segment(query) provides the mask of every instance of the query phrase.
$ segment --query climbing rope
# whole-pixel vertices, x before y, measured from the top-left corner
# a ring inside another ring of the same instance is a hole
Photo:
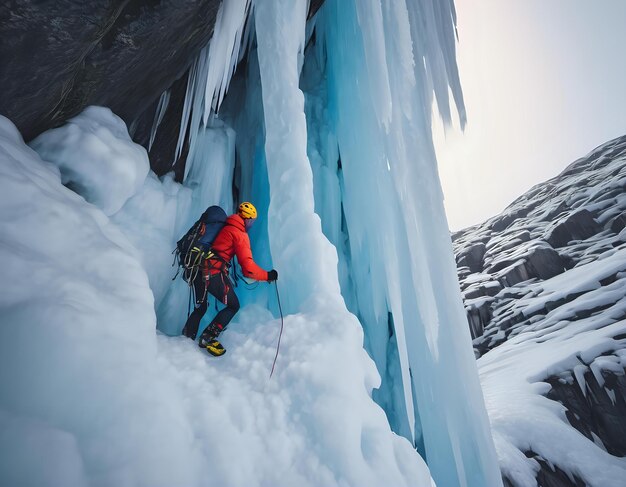
[[[272,377],[274,370],[279,351],[281,339],[283,331],[284,325],[284,319],[280,299],[277,283],[277,281],[274,281],[279,309],[280,314],[281,318],[281,327],[277,347],[276,354],[274,358],[273,364],[271,369],[270,378]]]

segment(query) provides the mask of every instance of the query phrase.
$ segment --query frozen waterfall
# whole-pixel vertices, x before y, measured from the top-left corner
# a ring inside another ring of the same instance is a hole
[[[0,484],[27,476],[26,485],[207,485],[207,468],[215,485],[409,485],[449,487],[497,487],[502,485],[460,295],[431,136],[432,109],[435,98],[444,123],[451,119],[450,92],[462,124],[465,117],[455,58],[455,15],[452,0],[326,0],[316,16],[307,21],[308,0],[225,0],[220,7],[214,34],[190,70],[177,153],[190,144],[183,183],[147,171],[145,150],[133,143],[123,122],[107,109],[91,107],[62,127],[43,134],[27,148],[10,122],[0,117],[1,221],[6,227],[0,250],[3,288],[16,289],[0,299],[3,385],[8,394],[0,399],[0,424],[10,425],[0,444],[10,454],[0,465]],[[173,282],[169,249],[208,205],[219,204],[231,212],[235,202],[253,200],[260,217],[250,234],[256,261],[266,268],[276,267],[286,315],[284,339],[274,378],[267,380],[279,328],[275,289],[266,284],[236,289],[244,306],[222,337],[229,354],[214,360],[179,333],[187,315],[188,289],[180,279]],[[56,285],[42,288],[38,308],[28,308],[30,274],[19,270],[35,266]],[[39,476],[28,453],[35,443],[48,471],[59,471],[60,484]],[[33,331],[55,345],[52,350],[39,343],[32,351],[28,338]],[[30,230],[39,217],[47,220],[34,242]],[[68,248],[79,270],[63,263]],[[170,102],[166,92],[156,112]],[[156,121],[150,143],[160,136]]]
[[[309,26],[305,26],[307,2],[258,2],[253,6],[254,28],[250,57],[245,73],[238,72],[217,118],[234,127],[241,172],[240,199],[250,198],[268,203],[263,212],[268,224],[261,237],[268,239],[262,251],[278,270],[287,293],[287,309],[292,312],[317,299],[334,303],[340,292],[347,309],[359,318],[365,333],[365,345],[383,380],[373,395],[385,410],[393,430],[411,440],[428,461],[434,477],[441,485],[499,485],[499,474],[461,302],[433,148],[430,124],[434,96],[444,122],[451,120],[448,93],[452,93],[462,125],[466,121],[455,59],[455,16],[452,4],[431,1],[359,2],[328,0]],[[244,180],[259,178],[259,170],[266,173],[266,186],[250,187]],[[207,98],[188,97],[186,104],[208,107]],[[211,66],[190,84],[213,79]],[[239,33],[243,28],[243,17],[232,19],[242,25],[225,30]],[[345,311],[343,304],[337,308],[337,323]],[[206,121],[197,123],[199,132],[204,131]]]

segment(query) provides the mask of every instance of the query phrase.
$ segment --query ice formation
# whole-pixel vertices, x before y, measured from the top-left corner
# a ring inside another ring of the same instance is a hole
[[[453,12],[437,3],[326,2],[314,21],[315,41],[302,48],[311,35],[292,15],[304,16],[306,2],[286,4],[292,20],[281,27],[279,10],[273,11],[271,2],[255,8],[255,43],[247,72],[231,82],[230,100],[227,96],[218,117],[236,130],[236,151],[240,157],[239,198],[262,202],[260,209],[269,224],[256,235],[270,243],[254,250],[278,268],[289,292],[285,299],[288,311],[295,311],[314,295],[337,296],[337,280],[348,309],[360,318],[366,337],[366,346],[383,379],[374,397],[384,407],[394,431],[410,439],[430,461],[435,480],[446,486],[463,482],[495,486],[500,482],[488,425],[461,307],[430,131],[432,95],[434,91],[444,119],[448,119],[448,83],[452,88],[463,121],[464,116],[455,64],[448,60],[454,47]],[[200,69],[189,83],[196,91],[184,104],[206,111],[211,101],[199,87],[207,76]],[[192,121],[191,130],[197,130],[196,141],[217,119]],[[202,160],[210,155],[192,142],[192,160]],[[418,29],[422,22],[434,27],[427,37]],[[318,219],[333,248],[320,236]],[[266,171],[268,187],[257,183]],[[200,56],[197,65],[209,70]],[[463,410],[452,405],[465,402]],[[296,88],[298,80],[305,96]]]
[[[155,139],[158,128],[161,123],[168,106],[170,98],[170,93],[168,89],[167,91],[163,92],[159,100],[154,118],[154,122],[151,131],[150,138],[148,146],[148,151],[150,151]]]
[[[217,485],[431,485],[433,478],[440,487],[499,487],[501,481],[458,289],[430,131],[433,92],[445,121],[450,118],[448,91],[453,92],[461,120],[465,120],[454,58],[454,10],[451,3],[328,0],[307,27],[307,0],[226,1],[222,4],[213,38],[190,70],[177,153],[188,139],[189,150],[183,184],[149,173],[143,153],[107,109],[91,108],[65,126],[43,135],[33,145],[42,158],[24,145],[10,122],[2,118],[2,222],[8,224],[0,251],[4,287],[15,288],[0,301],[3,322],[3,382],[11,385],[0,402],[1,420],[13,426],[0,440],[4,450],[17,444],[0,469],[3,479],[15,479],[29,467],[28,442],[40,434],[56,452],[48,468],[64,469],[62,485],[204,485],[207,470]],[[252,291],[238,289],[244,308],[222,337],[229,354],[216,362],[179,334],[186,316],[189,292],[182,281],[171,281],[169,248],[207,206],[218,203],[231,212],[235,201],[253,200],[261,216],[251,233],[255,258],[263,267],[277,267],[285,313],[285,334],[274,379],[267,380],[279,328],[275,289],[263,283]],[[38,291],[38,307],[24,305],[32,296],[32,266],[54,285]],[[9,376],[16,363],[34,384],[27,394],[20,394],[21,376]],[[36,240],[29,238],[30,227],[40,218],[47,219]],[[27,484],[39,485],[38,472],[30,468]],[[19,357],[33,336],[44,339]],[[124,150],[100,150],[103,140]],[[244,48],[247,60],[233,73]],[[157,112],[152,137],[159,137]],[[27,213],[26,227],[15,215]]]

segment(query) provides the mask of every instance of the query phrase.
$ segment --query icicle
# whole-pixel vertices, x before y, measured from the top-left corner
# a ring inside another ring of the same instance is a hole
[[[587,366],[583,365],[575,365],[573,372],[580,389],[584,396],[586,397],[587,392],[586,389],[586,383],[584,375],[587,370],[588,370]]]
[[[205,103],[204,95],[205,91],[205,82],[209,68],[208,53],[210,45],[203,49],[197,63],[193,90],[191,109],[191,117],[189,123],[189,149],[187,157],[188,162],[185,166],[185,171],[184,178],[186,178],[191,166],[191,161],[195,159],[198,136],[205,130],[206,124],[202,125]]]
[[[611,401],[613,406],[617,405],[616,404],[616,395],[614,390],[608,389],[605,385],[604,389]]]
[[[368,78],[373,87],[373,92],[377,94],[372,100],[378,121],[387,128],[390,121],[392,106],[385,50],[385,34],[383,29],[382,12],[380,0],[362,0],[355,2],[358,20],[362,32],[364,47],[368,55],[365,59],[369,74]]]
[[[449,90],[453,93],[462,129],[466,124],[466,115],[455,54],[456,15],[452,2],[445,2],[446,6],[442,7],[441,2],[437,0],[424,0],[419,2],[408,1],[407,5],[412,32],[413,46],[416,61],[415,68],[419,73],[417,77],[426,81],[423,87],[425,91],[424,96],[429,99],[433,91],[435,95],[440,115],[447,125],[451,120],[449,96]],[[429,110],[430,104],[424,107]]]
[[[241,46],[244,48],[239,50],[239,55],[236,61],[238,63],[242,61],[245,55],[250,49],[253,43],[255,38],[254,21],[254,10],[251,4],[249,11],[245,24]]]
[[[154,119],[149,142],[148,151],[150,151],[156,135],[159,126],[163,118],[168,106],[170,98],[170,92],[171,91],[167,90],[162,93],[157,106]]]
[[[180,157],[189,130],[189,158],[192,158],[197,145],[196,140],[199,131],[208,126],[210,116],[217,111],[227,91],[230,81],[240,57],[240,47],[247,44],[241,41],[250,41],[249,26],[246,30],[246,34],[244,38],[244,30],[250,9],[250,0],[224,0],[219,8],[212,38],[208,45],[203,49],[190,70],[175,158],[173,164]],[[185,177],[189,169],[186,165]]]
[[[191,112],[191,108],[194,100],[197,65],[198,65],[199,59],[206,56],[205,52],[206,48],[204,48],[199,57],[193,63],[189,71],[186,91],[180,125],[179,135],[176,148],[174,160],[172,162],[173,166],[180,156],[185,140]]]
[[[250,0],[224,0],[220,6],[217,17],[212,40],[209,48],[208,57],[209,68],[207,74],[204,96],[205,100],[203,121],[206,126],[211,110],[217,111],[227,90],[239,56],[239,52],[246,19],[250,6]]]
[[[605,382],[604,376],[602,374],[603,367],[602,366],[602,360],[596,360],[590,364],[590,368],[599,386],[602,387],[604,386]]]

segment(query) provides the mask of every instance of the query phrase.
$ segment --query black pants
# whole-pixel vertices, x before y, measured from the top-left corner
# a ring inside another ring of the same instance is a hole
[[[203,338],[207,340],[215,339],[227,326],[234,316],[238,311],[240,307],[239,301],[234,291],[232,283],[228,276],[220,273],[211,276],[207,283],[200,272],[196,277],[193,283],[196,299],[195,308],[189,317],[183,329],[183,334],[190,338],[195,339],[197,334],[199,325],[202,318],[206,312],[208,307],[208,294],[214,296],[219,301],[227,306],[220,310],[203,332]]]

